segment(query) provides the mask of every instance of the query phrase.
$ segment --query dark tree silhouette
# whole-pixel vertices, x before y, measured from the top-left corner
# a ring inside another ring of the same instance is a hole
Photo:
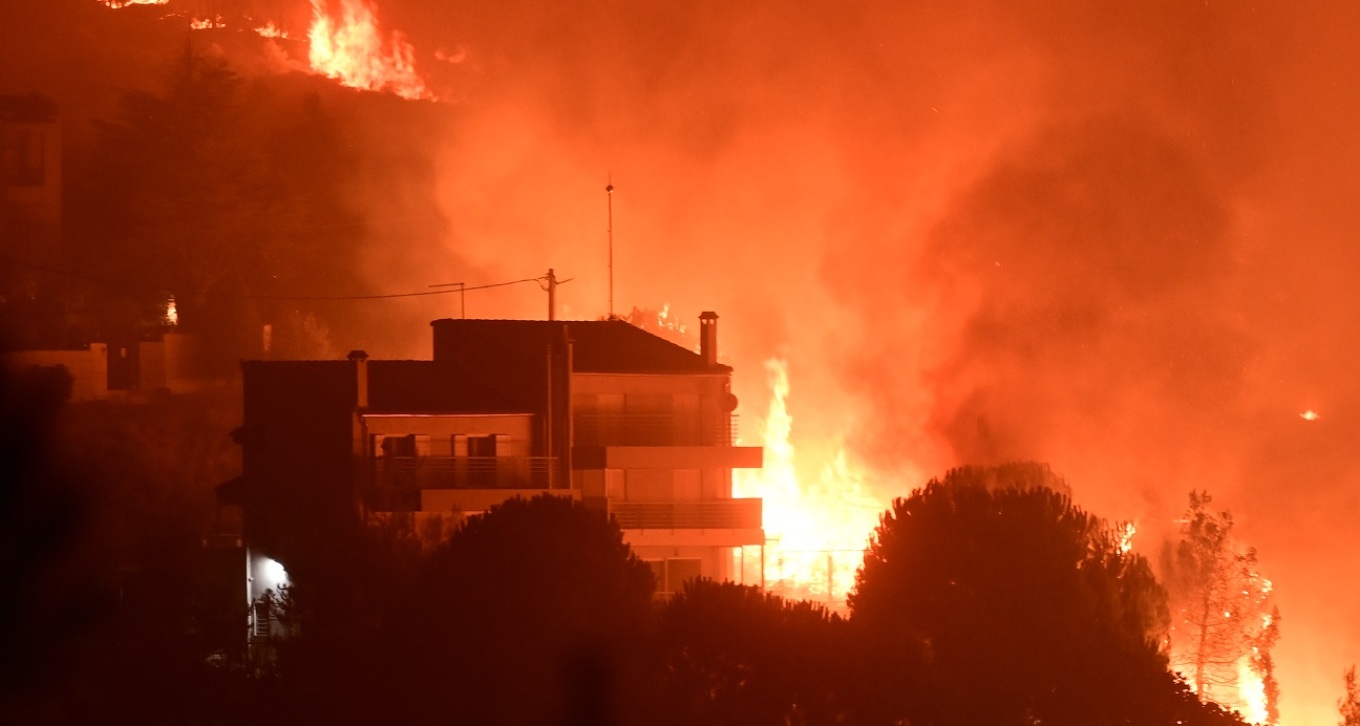
[[[569,499],[544,495],[530,500],[512,499],[467,522],[431,558],[422,580],[421,616],[431,643],[441,646],[422,650],[439,666],[429,672],[451,674],[468,708],[464,715],[472,722],[547,723],[572,712],[594,723],[620,719],[618,694],[626,678],[627,647],[644,636],[654,584],[650,568],[630,551],[614,521]]]
[[[894,504],[875,532],[851,597],[852,625],[877,635],[878,661],[892,666],[885,653],[918,652],[923,662],[924,684],[903,683],[903,697],[880,690],[884,710],[914,723],[990,724],[1212,723],[1227,718],[1216,709],[1201,708],[1167,669],[1162,644],[1167,622],[1165,595],[1144,558],[1123,551],[1116,530],[1045,485],[1059,482],[1043,464],[1016,464],[998,467],[957,469]],[[904,670],[903,682],[918,674]]]
[[[1355,669],[1353,665],[1346,670],[1344,677],[1344,694],[1338,702],[1338,707],[1341,718],[1338,726],[1360,726],[1360,690],[1357,686]]]
[[[416,531],[367,526],[333,541],[334,556],[329,567],[320,559],[294,573],[288,605],[296,636],[279,644],[279,679],[294,720],[437,722],[492,724],[609,723],[625,719],[635,708],[626,697],[641,690],[634,679],[643,678],[636,649],[646,635],[654,581],[649,567],[630,552],[616,523],[568,498],[544,495],[530,500],[512,499],[462,523],[444,543],[426,552]]]
[[[658,644],[662,655],[657,704],[662,708],[649,719],[652,723],[759,725],[788,725],[836,722],[845,709],[846,679],[852,660],[847,648],[846,622],[813,603],[788,601],[750,586],[701,580],[692,582],[664,608],[659,618]]]
[[[222,58],[187,49],[171,64],[161,89],[125,91],[116,118],[100,124],[100,137],[71,189],[72,254],[67,266],[117,286],[99,284],[83,305],[92,330],[125,327],[134,319],[143,329],[157,321],[168,296],[173,295],[183,331],[212,333],[222,359],[239,357],[242,345],[260,346],[260,324],[272,323],[278,343],[291,343],[294,352],[310,353],[297,341],[319,322],[296,302],[286,306],[260,299],[272,295],[324,295],[358,287],[349,257],[364,231],[344,187],[356,174],[357,160],[317,97],[275,91],[264,80],[243,81]]]

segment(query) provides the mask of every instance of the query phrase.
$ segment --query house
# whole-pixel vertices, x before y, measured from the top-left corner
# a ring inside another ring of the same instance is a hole
[[[61,221],[62,184],[61,179],[61,132],[56,104],[41,94],[0,95],[0,222],[9,234],[27,238],[55,241]]]
[[[434,320],[432,361],[371,360],[359,350],[343,361],[243,361],[242,477],[221,488],[222,500],[243,506],[249,577],[247,600],[255,603],[268,585],[283,582],[290,553],[326,542],[326,522],[356,511],[368,516],[408,512],[415,521],[452,514],[473,515],[509,498],[546,494],[573,498],[616,519],[634,552],[653,566],[661,596],[677,591],[685,580],[698,576],[760,584],[764,541],[761,500],[732,497],[732,470],[762,466],[762,448],[735,445],[730,367],[717,362],[717,316],[709,311],[701,316],[701,347],[696,353],[621,321]]]

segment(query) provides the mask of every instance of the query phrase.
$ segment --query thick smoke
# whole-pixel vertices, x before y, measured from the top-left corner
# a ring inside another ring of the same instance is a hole
[[[749,438],[767,397],[763,360],[788,357],[795,442],[801,454],[842,438],[871,472],[885,501],[951,465],[1041,458],[1066,477],[1080,503],[1108,518],[1141,520],[1139,545],[1154,553],[1196,487],[1232,511],[1276,586],[1285,621],[1279,655],[1286,723],[1330,721],[1343,665],[1360,659],[1360,597],[1345,564],[1360,561],[1355,359],[1360,308],[1353,289],[1360,266],[1350,235],[1360,221],[1348,194],[1360,157],[1352,129],[1360,78],[1346,34],[1358,11],[1339,1],[1298,9],[1255,3],[1107,2],[903,4],[421,2],[377,0],[380,19],[407,34],[440,104],[327,99],[360,158],[351,196],[367,217],[367,245],[355,255],[372,291],[418,291],[433,283],[486,284],[558,272],[563,317],[593,318],[609,312],[605,182],[614,182],[614,311],[669,304],[680,317],[719,311],[723,357],[733,364]],[[428,356],[428,319],[458,314],[456,295],[332,310],[334,346],[386,356]],[[31,2],[23,22],[98,49],[125,88],[154,67],[151,48],[94,32],[111,12],[88,0],[103,20],[82,11],[73,27]],[[532,283],[467,294],[469,316],[543,316],[547,297]],[[89,90],[89,105],[116,92],[53,65],[53,76],[0,74],[4,82]],[[287,30],[304,33],[307,2],[251,3],[249,13],[277,12]],[[39,39],[6,35],[0,54],[56,54]],[[157,31],[166,57],[185,36]]]

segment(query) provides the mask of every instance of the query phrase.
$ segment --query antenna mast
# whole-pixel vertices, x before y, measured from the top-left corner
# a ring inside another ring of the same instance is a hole
[[[609,305],[609,320],[614,318],[613,262],[612,210],[612,193],[614,190],[612,183],[612,173],[611,173],[605,190],[607,194],[608,203],[608,261],[609,295],[608,301]]]

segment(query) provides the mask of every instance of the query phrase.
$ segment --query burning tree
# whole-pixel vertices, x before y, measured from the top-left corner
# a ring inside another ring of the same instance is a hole
[[[1169,547],[1163,559],[1173,615],[1171,658],[1174,667],[1181,671],[1201,698],[1232,708],[1239,708],[1256,723],[1278,723],[1278,689],[1271,652],[1279,634],[1280,613],[1271,603],[1272,583],[1259,573],[1256,550],[1241,545],[1232,535],[1233,520],[1229,511],[1213,512],[1208,509],[1212,499],[1207,492],[1191,492],[1178,543]]]

